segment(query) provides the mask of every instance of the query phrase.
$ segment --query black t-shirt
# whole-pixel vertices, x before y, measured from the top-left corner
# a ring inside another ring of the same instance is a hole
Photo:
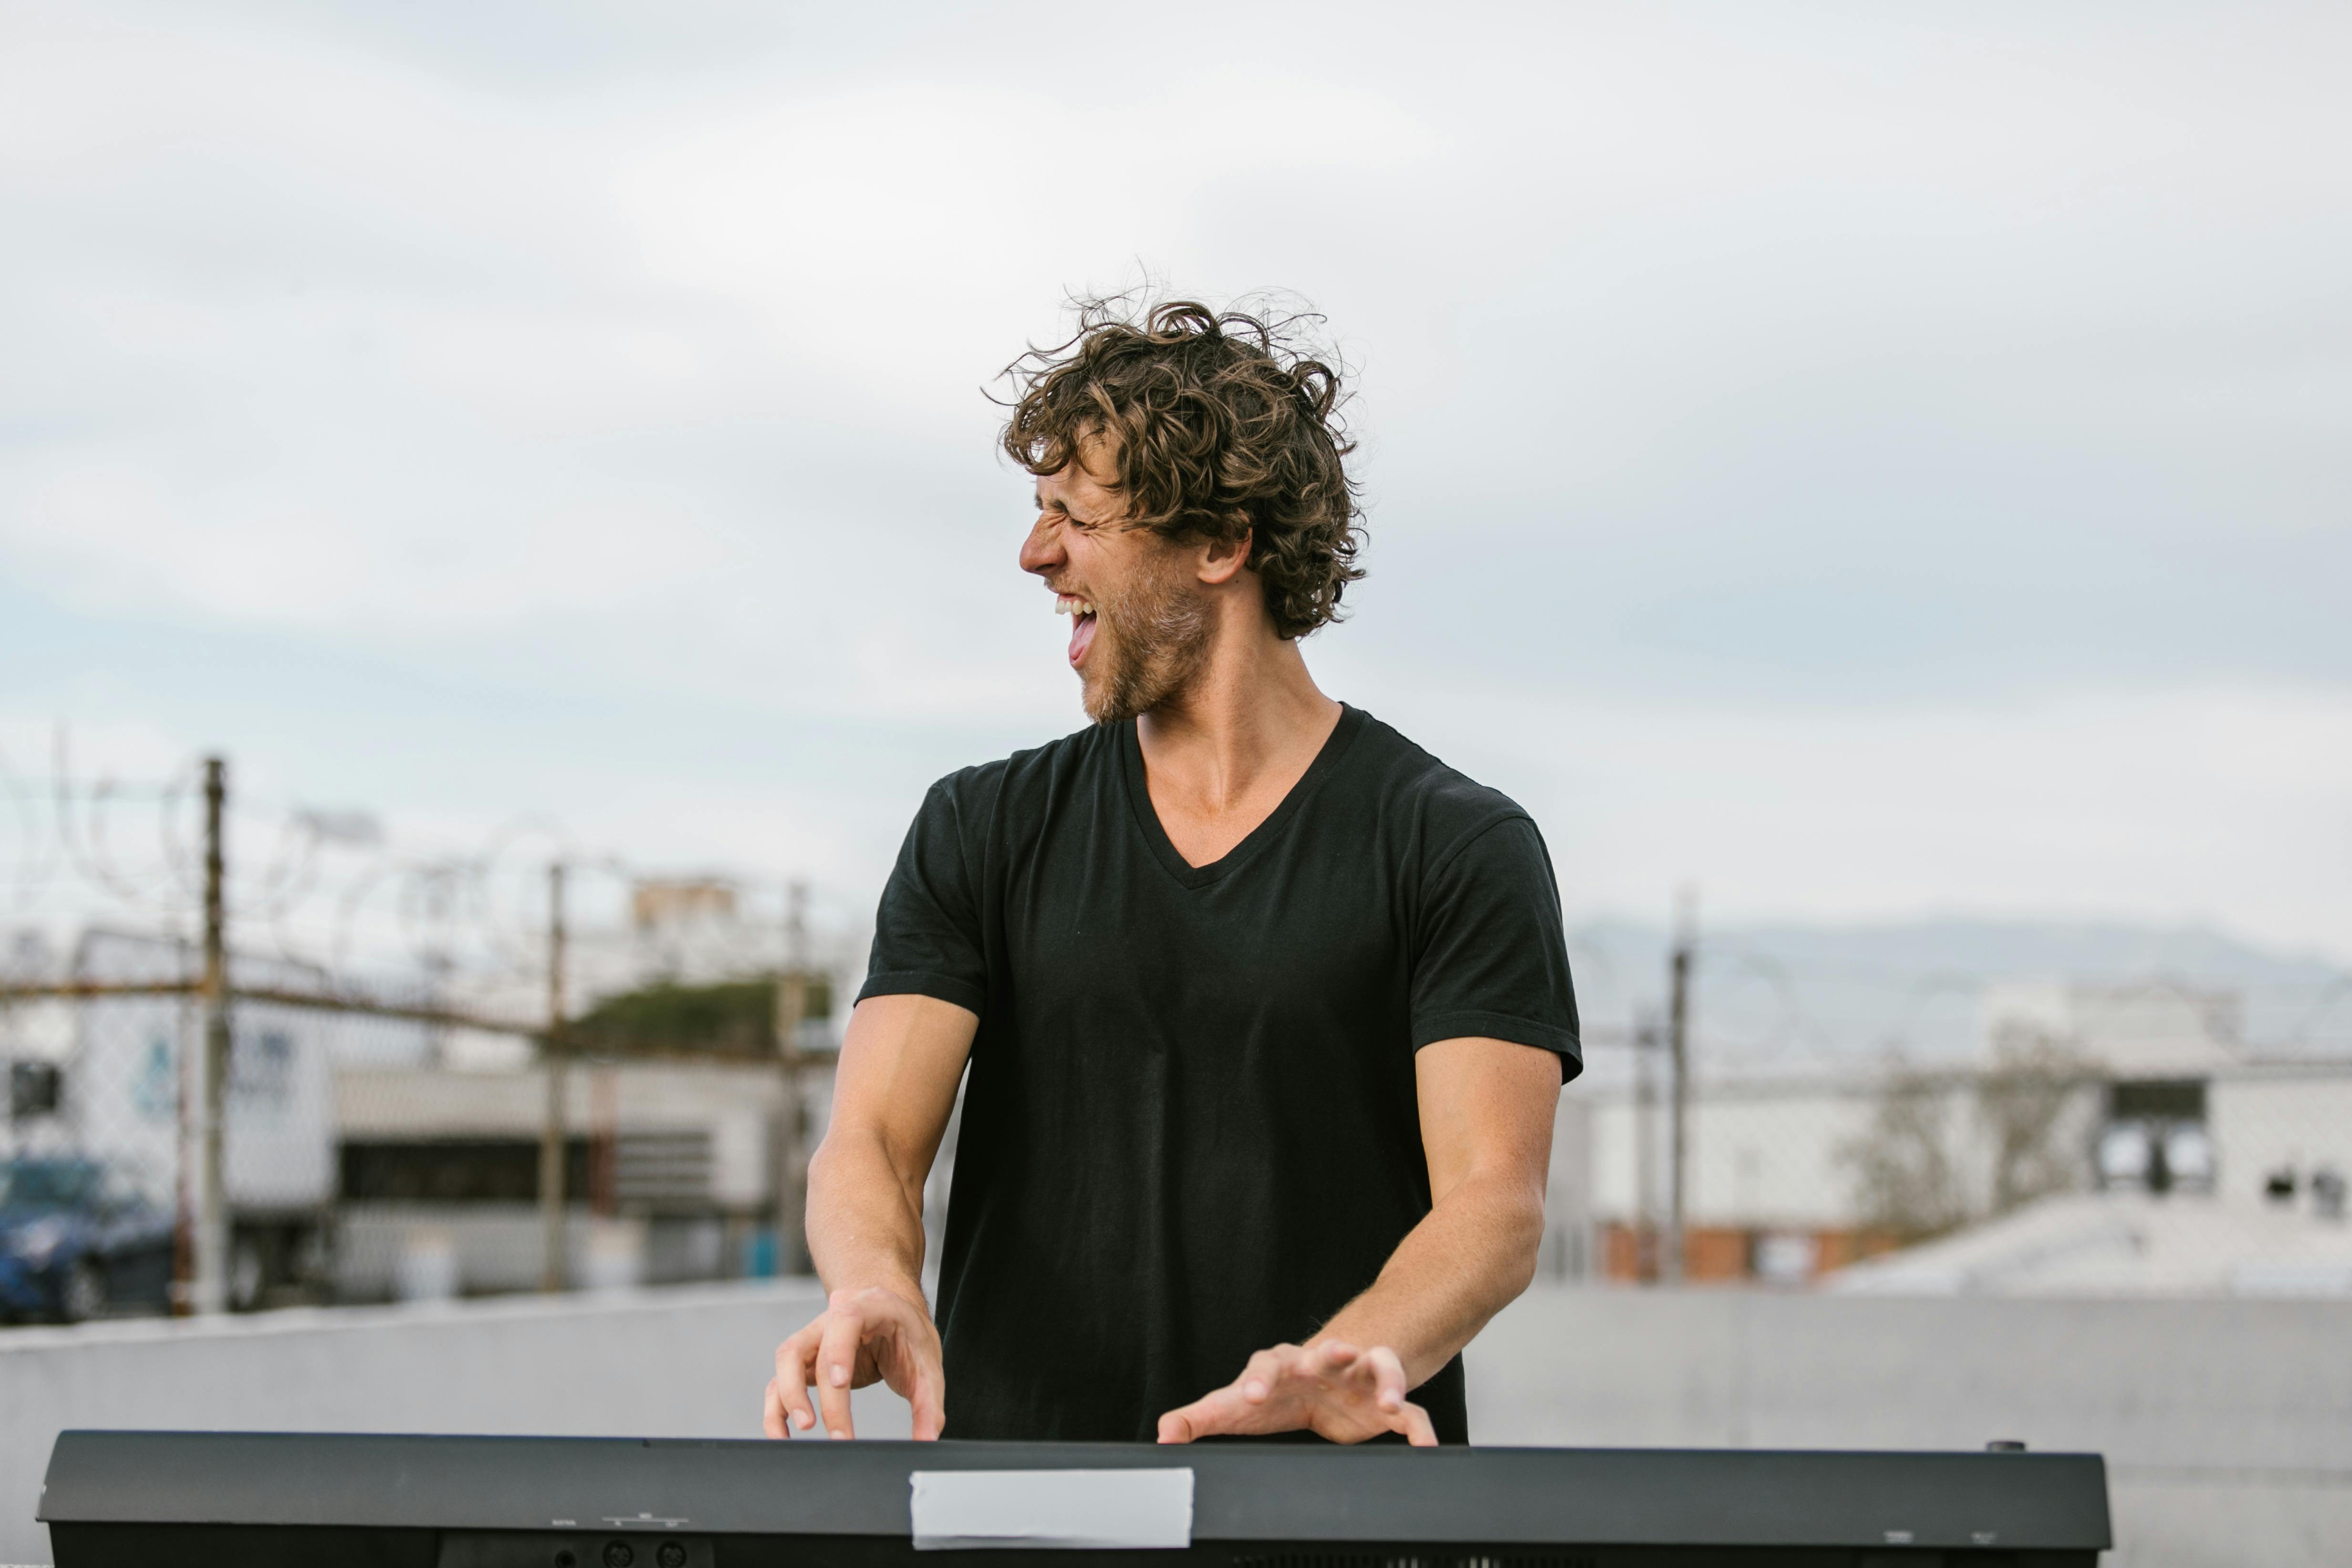
[[[1307,772],[1268,819],[1219,862],[1195,869],[1176,853],[1151,806],[1133,724],[1097,727],[940,780],[924,800],[882,898],[865,997],[917,992],[977,1013],[943,1250],[937,1316],[944,1339],[949,1437],[1148,1441],[1160,1414],[1233,1381],[1255,1350],[1304,1340],[1367,1286],[1431,1204],[1412,1059],[1423,1045],[1468,1035],[1497,1038],[1559,1053],[1563,1081],[1581,1067],[1557,885],[1536,825],[1511,800],[1465,779],[1362,711],[1349,708]],[[1417,1391],[1442,1441],[1467,1441],[1460,1358]]]

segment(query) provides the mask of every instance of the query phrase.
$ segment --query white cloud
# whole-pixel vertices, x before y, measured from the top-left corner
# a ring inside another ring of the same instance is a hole
[[[2330,11],[2095,7],[1937,16],[1837,6],[1211,7],[1173,34],[1162,14],[1055,6],[834,15],[560,8],[528,25],[411,13],[138,6],[16,6],[0,22],[0,572],[91,626],[171,622],[444,676],[489,714],[491,677],[598,715],[644,704],[828,727],[860,789],[775,794],[752,764],[717,779],[689,744],[635,768],[610,824],[698,854],[724,841],[859,875],[959,726],[1042,735],[1074,717],[1052,618],[1013,567],[1023,486],[995,457],[980,382],[1057,324],[1060,293],[1156,274],[1212,294],[1284,285],[1328,308],[1361,378],[1376,539],[1361,622],[1316,647],[1342,689],[1540,802],[1579,900],[1649,908],[1683,875],[1745,911],[1843,915],[1959,905],[2201,915],[2346,951],[2343,577],[2351,570],[2352,295],[2352,106],[2332,74],[2352,24]],[[480,789],[552,789],[515,744],[468,762]],[[386,747],[428,756],[456,716],[387,716]],[[194,725],[111,687],[61,682],[161,734]],[[306,736],[317,697],[289,694],[246,744]],[[664,819],[666,790],[710,831]]]
[[[1366,673],[1374,707],[1441,756],[1521,799],[1546,829],[1570,909],[1664,918],[1672,888],[1693,883],[1725,919],[1877,920],[1961,912],[2210,921],[2282,945],[2315,944],[2352,961],[2352,690],[2202,685],[2166,692],[2067,689],[2018,700],[1885,706],[1612,700],[1517,686],[1464,689]]]

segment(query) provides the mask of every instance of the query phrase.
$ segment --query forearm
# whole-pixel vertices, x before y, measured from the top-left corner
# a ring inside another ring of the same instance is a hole
[[[922,1222],[922,1174],[905,1170],[882,1136],[842,1129],[829,1135],[812,1159],[809,1169],[806,1228],[809,1248],[819,1275],[830,1291],[880,1286],[922,1302],[920,1281],[926,1246]]]
[[[1387,1346],[1402,1360],[1409,1381],[1415,1387],[1444,1365],[1531,1282],[1543,1225],[1542,1188],[1517,1173],[1470,1174],[1445,1194],[1398,1247],[1372,1285],[1328,1322],[1309,1343],[1336,1339],[1362,1347]]]
[[[977,1023],[976,1015],[958,1006],[919,995],[888,995],[861,1000],[851,1016],[836,1072],[831,1126],[809,1166],[805,1223],[809,1249],[829,1291],[880,1287],[923,1307],[920,1281],[924,1258],[923,1187],[945,1130]]]

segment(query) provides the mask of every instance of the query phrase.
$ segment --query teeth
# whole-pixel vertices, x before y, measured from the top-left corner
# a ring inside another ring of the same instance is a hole
[[[1096,615],[1096,609],[1092,602],[1068,596],[1061,596],[1056,599],[1055,613],[1084,617]]]

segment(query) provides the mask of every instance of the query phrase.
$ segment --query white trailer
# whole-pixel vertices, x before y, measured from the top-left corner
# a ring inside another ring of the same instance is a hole
[[[260,1000],[232,1003],[230,1062],[224,1103],[224,1182],[232,1218],[231,1297],[236,1306],[257,1305],[267,1294],[313,1292],[323,1287],[338,1184],[335,1073],[341,1064],[414,1065],[430,1055],[430,1035],[424,1025]],[[99,995],[76,1000],[56,1124],[46,1140],[98,1158],[152,1202],[175,1204],[193,1149],[183,1136],[202,1034],[201,1009],[192,997]],[[183,982],[199,971],[194,945],[123,933],[92,929],[78,944],[75,977],[101,985]],[[230,986],[282,991],[324,990],[317,972],[283,961],[233,953]]]

